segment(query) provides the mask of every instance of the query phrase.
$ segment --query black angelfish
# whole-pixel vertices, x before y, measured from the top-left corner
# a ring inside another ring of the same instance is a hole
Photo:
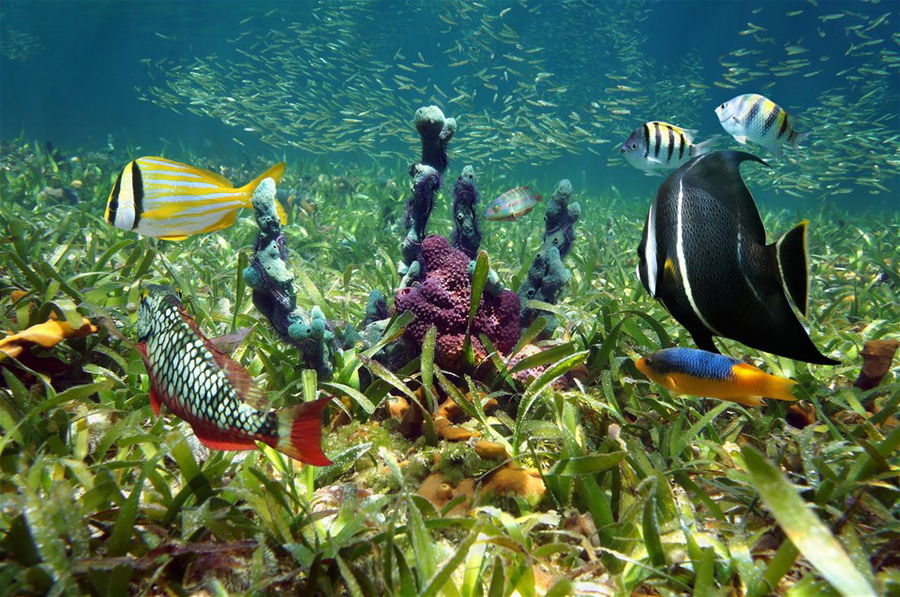
[[[807,221],[802,222],[772,244],[766,244],[766,234],[756,205],[740,174],[740,163],[749,159],[767,165],[763,160],[745,152],[717,151],[694,158],[670,174],[660,187],[650,209],[639,248],[638,276],[644,286],[689,332],[699,348],[717,352],[712,336],[727,337],[757,349],[794,359],[819,364],[838,364],[818,351],[788,303],[788,294],[800,312],[806,316],[808,291],[806,237]]]

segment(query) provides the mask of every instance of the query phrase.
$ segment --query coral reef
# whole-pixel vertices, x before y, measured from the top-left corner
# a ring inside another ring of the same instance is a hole
[[[456,129],[456,119],[446,117],[439,107],[433,105],[419,108],[415,113],[414,122],[421,139],[422,155],[421,164],[427,165],[435,169],[442,176],[448,165],[447,146]]]
[[[251,263],[243,272],[244,280],[253,291],[253,302],[257,309],[267,317],[272,325],[282,338],[300,350],[305,366],[316,370],[320,377],[327,379],[332,375],[332,358],[335,348],[335,337],[319,308],[315,307],[307,313],[297,307],[293,286],[294,275],[287,266],[287,251],[275,205],[276,187],[274,180],[267,178],[259,184],[252,197],[252,201],[259,230]]]
[[[411,311],[417,318],[407,326],[404,337],[410,343],[421,347],[426,331],[433,325],[437,328],[436,361],[446,366],[456,365],[463,349],[471,297],[471,282],[468,270],[471,259],[462,251],[452,248],[447,240],[439,236],[429,236],[423,241],[421,250],[425,275],[421,285],[402,288],[395,294],[395,309],[398,313]],[[475,315],[471,328],[472,344],[476,354],[485,355],[477,334],[484,333],[500,351],[509,351],[518,339],[519,298],[508,289],[495,296],[485,293]]]
[[[571,183],[565,179],[558,183],[553,195],[547,205],[545,215],[545,230],[542,247],[533,260],[526,279],[519,288],[518,295],[523,305],[529,300],[535,300],[555,304],[561,290],[571,276],[569,270],[563,265],[562,261],[570,251],[574,238],[574,225],[580,216],[581,211],[579,203],[568,204],[572,191]],[[520,321],[523,328],[528,326],[540,315],[547,317],[548,323],[540,337],[549,338],[558,323],[553,315],[539,309],[523,308]]]
[[[467,254],[472,260],[476,257],[482,238],[478,223],[477,205],[479,198],[475,185],[475,179],[474,168],[470,165],[466,165],[463,169],[455,184],[454,191],[454,199],[452,208],[454,225],[453,246]]]
[[[442,176],[449,162],[446,152],[447,146],[455,131],[456,125],[455,119],[445,117],[442,111],[436,106],[426,106],[418,109],[413,119],[421,140],[422,153],[421,162],[410,167],[409,173],[412,178],[412,196],[407,203],[407,211],[405,223],[407,234],[401,245],[402,263],[398,269],[403,278],[401,288],[420,278],[423,272],[413,264],[419,260],[421,243],[426,234],[426,228],[434,203],[435,195],[441,186]]]

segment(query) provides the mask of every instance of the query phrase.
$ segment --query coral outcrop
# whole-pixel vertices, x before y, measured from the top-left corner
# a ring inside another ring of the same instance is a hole
[[[570,278],[571,274],[562,261],[570,251],[574,238],[574,225],[580,216],[581,211],[579,203],[569,203],[572,191],[571,183],[565,179],[558,183],[553,195],[547,205],[545,215],[545,230],[542,247],[533,260],[526,279],[519,288],[518,295],[523,304],[530,299],[553,304],[557,302],[560,292]],[[521,324],[523,328],[531,324],[539,315],[543,315],[549,320],[540,338],[548,338],[557,326],[556,318],[550,313],[537,309],[523,308],[521,316]]]
[[[469,272],[470,257],[460,250],[452,248],[445,238],[438,236],[428,236],[422,243],[421,248],[424,277],[420,285],[402,288],[395,294],[395,309],[398,313],[410,311],[415,315],[415,320],[407,326],[404,337],[409,342],[421,346],[427,331],[433,325],[437,328],[436,361],[444,366],[452,366],[458,363],[463,350],[471,298],[471,282]],[[514,293],[506,289],[494,296],[485,292],[473,320],[471,330],[472,345],[476,355],[485,356],[485,351],[478,338],[478,334],[484,333],[500,351],[510,351],[519,338],[519,297]]]
[[[299,349],[306,367],[315,369],[320,376],[326,379],[331,378],[333,354],[336,348],[335,337],[320,309],[315,307],[308,313],[297,307],[293,286],[294,275],[287,265],[287,251],[275,205],[276,187],[274,180],[267,178],[259,184],[252,197],[252,201],[259,230],[251,263],[243,272],[244,280],[252,290],[253,302],[257,309],[266,316],[274,328],[284,340]]]
[[[477,205],[479,198],[475,185],[475,177],[474,168],[470,165],[466,165],[457,179],[454,189],[454,199],[452,208],[454,225],[453,246],[467,254],[472,259],[476,258],[482,238],[478,222]]]

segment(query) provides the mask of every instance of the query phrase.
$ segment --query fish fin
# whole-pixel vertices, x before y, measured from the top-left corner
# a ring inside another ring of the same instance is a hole
[[[240,451],[256,449],[257,446],[254,440],[247,438],[238,438],[234,437],[232,432],[225,431],[212,427],[204,425],[192,425],[192,428],[198,440],[206,447],[215,450],[229,450]]]
[[[743,135],[733,135],[734,139],[740,143],[746,145],[747,143],[747,137]]]
[[[774,252],[775,261],[777,265],[782,285],[796,307],[802,315],[806,316],[808,312],[808,264],[807,235],[808,221],[804,220],[785,234],[777,241],[769,246],[770,251]]]
[[[798,383],[794,380],[766,373],[754,366],[746,363],[738,363],[733,366],[733,372],[736,378],[745,386],[752,387],[752,391],[757,392],[763,397],[787,401],[797,401],[797,397],[793,395],[792,388]]]
[[[651,169],[647,170],[644,170],[645,177],[646,176],[655,177],[660,176],[664,176],[663,172],[660,171],[656,169]]]
[[[682,128],[681,130],[683,134],[692,136],[695,135],[698,131],[698,129],[690,129]]]
[[[699,349],[718,354],[720,353],[714,342],[710,333],[704,329],[698,331],[688,329],[689,332],[694,342]]]
[[[794,138],[791,143],[792,147],[796,147],[807,140],[811,134],[811,130],[803,133],[796,133]]]
[[[188,235],[172,235],[170,236],[165,236],[157,237],[162,240],[169,241],[180,241],[184,240],[188,238]]]
[[[155,416],[159,416],[161,402],[153,387],[152,382],[149,392],[149,399],[152,410]],[[149,375],[152,377],[150,365],[147,354],[146,342],[139,342],[135,344],[135,346],[139,353],[143,361]]]
[[[664,185],[678,183],[679,174],[685,187],[689,186],[701,189],[712,198],[729,207],[735,214],[741,225],[748,233],[749,239],[761,245],[767,244],[765,230],[755,202],[741,175],[740,166],[742,162],[752,160],[769,167],[765,161],[750,153],[738,151],[713,151],[694,159],[683,166],[669,180]]]
[[[749,395],[744,396],[733,397],[726,400],[728,400],[746,406],[755,407],[759,407],[765,404],[761,396]]]
[[[228,188],[233,188],[232,182],[218,173],[208,170],[196,167],[158,156],[145,156],[136,160],[142,171],[149,172],[171,169],[178,171],[189,172],[200,176],[210,182]],[[162,164],[154,163],[152,162],[162,162]]]
[[[680,393],[679,386],[675,377],[671,375],[667,375],[663,377],[664,384],[665,387],[673,391],[673,392]]]
[[[717,134],[700,143],[693,144],[690,149],[690,153],[691,157],[694,157],[708,153],[718,140],[720,136]]]
[[[283,162],[279,162],[271,167],[244,186],[242,189],[247,191],[248,196],[252,195],[252,194],[261,181],[267,178],[271,178],[278,184],[285,171],[287,165]]]
[[[223,176],[215,172],[204,169],[192,167],[192,171],[206,179],[210,182],[226,188],[235,188],[232,182]]]
[[[281,225],[287,225],[287,214],[283,206],[277,198],[274,200],[276,209]]]
[[[159,397],[156,394],[152,386],[149,391],[149,398],[151,407],[153,412],[155,416],[160,416],[161,404]]]
[[[331,399],[329,395],[314,401],[305,403],[282,410],[278,413],[279,441],[271,447],[293,458],[305,463],[318,466],[326,466],[332,464],[331,460],[324,454],[321,448],[322,425],[321,420],[321,413]]]

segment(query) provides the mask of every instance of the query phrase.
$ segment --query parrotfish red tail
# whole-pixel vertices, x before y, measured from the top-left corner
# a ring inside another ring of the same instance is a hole
[[[774,253],[775,261],[778,265],[779,275],[786,292],[790,297],[799,311],[806,317],[808,306],[808,276],[807,265],[808,261],[806,236],[808,224],[805,220],[786,233],[777,241],[769,246],[769,250]]]
[[[277,184],[285,172],[286,165],[283,161],[272,166],[263,173],[241,188],[245,193],[246,208],[252,208],[251,199],[253,193],[262,180],[266,178],[272,178]],[[279,201],[276,199],[275,203],[282,226],[287,223],[287,215]]]
[[[325,456],[321,448],[321,438],[322,434],[321,413],[332,397],[324,397],[314,401],[305,403],[278,412],[279,430],[279,440],[272,447],[289,456],[305,463],[318,466],[326,466],[332,464],[331,460]]]

